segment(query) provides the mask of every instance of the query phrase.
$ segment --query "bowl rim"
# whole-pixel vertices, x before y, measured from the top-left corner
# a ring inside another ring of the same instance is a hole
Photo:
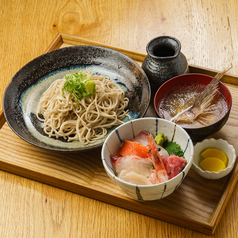
[[[146,50],[147,52],[150,56],[151,57],[155,59],[171,59],[176,58],[179,54],[181,50],[181,45],[180,41],[176,38],[172,36],[166,35],[161,35],[163,36],[158,36],[152,39],[147,43]],[[171,41],[176,42],[177,46],[175,46],[173,47],[175,51],[174,55],[168,56],[158,56],[153,53],[153,46],[156,46],[157,41],[161,41],[162,44],[163,40],[167,40],[165,39],[169,40],[169,44],[172,45]]]
[[[108,165],[105,158],[104,157],[104,152],[107,142],[110,138],[110,136],[122,127],[123,127],[127,124],[137,122],[135,121],[148,120],[160,120],[173,125],[180,128],[187,136],[188,138],[188,144],[192,143],[191,150],[191,154],[188,156],[191,158],[189,162],[186,165],[189,171],[193,163],[194,148],[193,143],[191,138],[184,128],[183,128],[175,123],[162,118],[150,117],[144,117],[142,118],[138,118],[125,123],[119,126],[111,132],[110,133],[107,137],[103,144],[101,152],[101,157],[103,165],[107,172],[108,173],[113,177],[113,180],[116,180],[121,183],[127,185],[131,187],[138,188],[152,188],[158,186],[167,185],[165,184],[171,183],[181,175],[181,173],[184,173],[184,169],[177,175],[171,179],[170,179],[167,181],[157,184],[146,185],[142,185],[130,183],[119,178],[108,168]],[[178,186],[179,183],[177,183],[175,187]]]
[[[187,77],[192,75],[193,76],[201,76],[206,78],[210,78],[212,80],[213,77],[209,75],[198,73],[186,73],[188,74],[184,74],[176,76],[163,83],[158,89],[155,94],[153,102],[156,113],[160,118],[164,119],[159,112],[157,108],[157,100],[159,93],[159,92],[161,89],[163,87],[168,84],[173,80],[177,78]],[[230,102],[230,106],[227,102],[228,109],[226,114],[217,121],[211,124],[204,127],[185,127],[181,127],[184,128],[186,130],[190,130],[203,129],[208,128],[213,126],[217,123],[221,122],[227,115],[228,114],[229,114],[232,107],[232,96],[230,91],[226,85],[223,82],[219,81],[219,85],[220,83],[224,89],[225,88],[227,91],[229,96]],[[165,96],[164,94],[163,97]]]

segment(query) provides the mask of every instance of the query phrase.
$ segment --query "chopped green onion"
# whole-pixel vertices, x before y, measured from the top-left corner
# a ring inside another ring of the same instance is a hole
[[[64,95],[64,91],[68,92],[73,94],[75,98],[75,102],[77,103],[77,100],[88,97],[96,93],[96,83],[93,81],[92,76],[91,74],[84,74],[82,71],[78,72],[68,75],[65,76],[66,81],[63,86],[62,91],[63,97]]]

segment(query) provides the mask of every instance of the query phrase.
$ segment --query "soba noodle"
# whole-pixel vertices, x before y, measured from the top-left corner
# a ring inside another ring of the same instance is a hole
[[[63,138],[68,141],[79,141],[85,145],[94,142],[99,139],[104,137],[107,133],[107,129],[123,123],[122,119],[128,116],[126,108],[130,99],[125,97],[125,93],[118,85],[108,78],[103,76],[97,76],[93,75],[93,79],[96,84],[96,93],[85,98],[75,101],[75,97],[72,93],[66,92],[62,93],[62,89],[66,80],[65,78],[54,81],[41,97],[37,112],[38,119],[44,122],[43,127],[45,133],[50,137]]]

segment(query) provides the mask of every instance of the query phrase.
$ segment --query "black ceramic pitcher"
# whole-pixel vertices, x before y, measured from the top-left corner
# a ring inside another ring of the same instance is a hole
[[[153,39],[148,43],[146,48],[147,52],[147,55],[142,63],[142,67],[146,74],[150,82],[152,91],[156,91],[161,85],[169,79],[176,76],[187,73],[189,67],[186,58],[181,51],[181,45],[178,39],[170,36],[160,36]]]

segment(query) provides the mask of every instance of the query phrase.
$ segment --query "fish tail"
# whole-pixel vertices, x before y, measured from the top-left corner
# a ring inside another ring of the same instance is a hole
[[[191,123],[202,113],[209,107],[217,91],[217,87],[220,81],[220,80],[223,76],[232,66],[232,63],[231,66],[230,66],[223,71],[218,73],[206,87],[202,93],[197,97],[193,105],[188,108],[182,112],[178,114],[173,118],[170,120],[176,123],[178,122],[182,122]]]
[[[219,82],[219,79],[214,78],[206,87],[204,91],[197,97],[191,110],[194,110],[194,108],[200,108],[201,112],[200,113],[207,108],[210,104],[213,98],[217,91],[217,87]],[[196,112],[195,115],[196,117]]]

